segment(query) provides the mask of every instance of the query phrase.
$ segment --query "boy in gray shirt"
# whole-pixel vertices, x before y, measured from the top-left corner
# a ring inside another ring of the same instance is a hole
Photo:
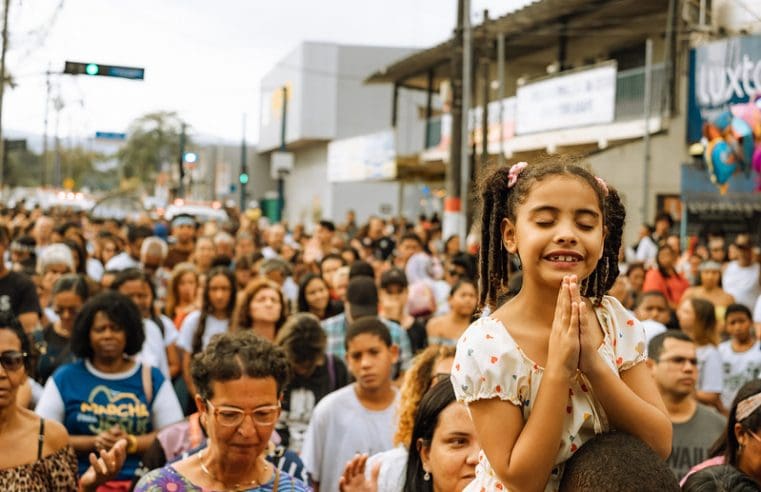
[[[389,330],[381,320],[373,316],[359,318],[348,328],[345,341],[347,366],[357,381],[326,396],[315,407],[305,436],[301,457],[313,480],[315,492],[331,492],[339,490],[339,480],[347,462],[358,453],[372,455],[392,448],[398,393],[392,383],[392,368],[398,357],[398,347],[392,344]]]

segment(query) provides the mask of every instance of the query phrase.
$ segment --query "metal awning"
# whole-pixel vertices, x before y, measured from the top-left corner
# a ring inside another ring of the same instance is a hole
[[[665,31],[668,6],[668,1],[660,0],[539,0],[516,11],[474,27],[472,33],[474,47],[479,46],[483,55],[496,59],[495,44],[497,36],[503,32],[506,36],[506,52],[509,59],[519,58],[548,48],[554,45],[563,34],[572,39],[587,36],[594,36],[607,46],[625,45],[633,40],[642,39],[642,32],[661,33]],[[425,90],[428,86],[428,76],[432,71],[434,84],[449,77],[451,55],[454,48],[454,40],[450,39],[431,48],[420,51],[379,70],[368,77],[365,83],[395,83],[403,87]]]

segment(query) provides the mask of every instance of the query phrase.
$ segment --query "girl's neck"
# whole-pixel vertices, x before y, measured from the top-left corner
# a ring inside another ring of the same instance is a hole
[[[321,309],[317,307],[311,306],[310,307],[310,312],[322,320],[325,316],[327,310],[327,306],[326,304],[325,308]]]
[[[133,361],[124,357],[110,358],[101,358],[94,356],[90,361],[95,369],[104,373],[119,373],[128,369],[134,365]]]
[[[213,310],[211,314],[214,317],[220,320],[225,320],[229,318],[228,314],[226,310]]]
[[[471,320],[471,316],[465,316],[452,310],[449,314],[451,320],[453,324],[460,325],[468,325]]]
[[[274,341],[276,333],[276,324],[271,322],[254,321],[252,328],[254,333],[270,341]]]
[[[62,324],[60,320],[53,323],[53,330],[60,336],[67,339],[71,337],[71,330],[69,329],[65,329],[62,325]]]
[[[533,318],[540,326],[546,326],[548,330],[551,328],[554,317],[555,307],[560,286],[554,287],[547,285],[540,285],[533,282],[525,282],[526,278],[524,276],[524,282],[520,291],[511,302],[519,307],[520,312],[525,313],[527,317]]]

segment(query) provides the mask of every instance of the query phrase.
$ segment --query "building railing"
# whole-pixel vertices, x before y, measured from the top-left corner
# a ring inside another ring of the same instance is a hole
[[[615,111],[615,121],[623,121],[644,118],[645,79],[646,71],[644,66],[631,69],[619,71],[617,75]],[[665,69],[663,64],[653,64],[651,72],[651,83],[650,116],[661,114],[666,77]]]
[[[614,122],[620,122],[643,118],[645,114],[644,102],[645,92],[645,66],[620,71],[617,73],[615,103],[615,111]],[[663,106],[663,99],[666,82],[666,73],[664,63],[652,64],[651,79],[651,92],[650,115],[655,116],[661,114]],[[427,122],[425,149],[437,147],[441,141],[441,135],[442,127],[441,116],[431,117]]]

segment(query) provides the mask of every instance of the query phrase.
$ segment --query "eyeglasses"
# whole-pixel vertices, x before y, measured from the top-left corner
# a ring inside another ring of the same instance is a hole
[[[690,358],[678,356],[669,358],[665,359],[660,359],[659,362],[665,362],[673,364],[679,366],[683,366],[687,362],[696,367],[698,366],[698,358]]]
[[[0,353],[0,365],[7,371],[14,371],[18,370],[23,366],[27,353],[12,350]]]
[[[211,408],[218,423],[223,426],[228,427],[238,427],[243,421],[245,416],[250,414],[255,425],[258,426],[266,426],[273,425],[277,421],[279,414],[280,404],[261,407],[255,409],[251,411],[245,411],[241,409],[232,407],[221,407],[217,408],[208,400],[205,401]]]

